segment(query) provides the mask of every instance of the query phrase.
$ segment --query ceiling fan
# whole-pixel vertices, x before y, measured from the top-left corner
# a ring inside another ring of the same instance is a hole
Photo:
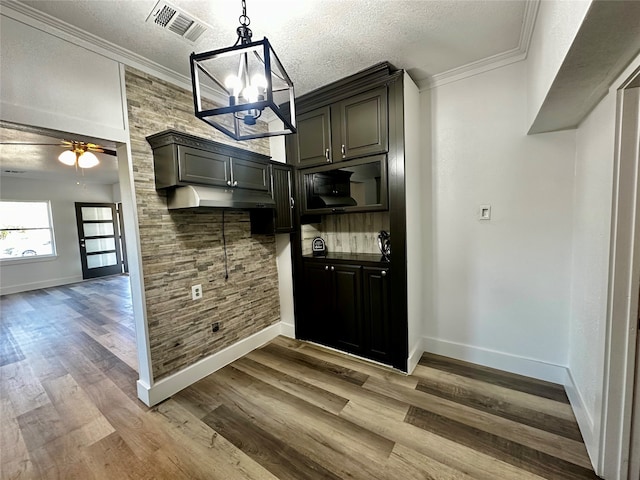
[[[66,148],[58,157],[58,160],[65,165],[74,166],[82,168],[92,168],[100,163],[94,152],[102,153],[113,156],[117,155],[114,150],[108,149],[96,144],[87,142],[75,141],[61,140],[60,143],[44,143],[22,142],[0,142],[0,144],[7,145],[42,146],[56,146]]]

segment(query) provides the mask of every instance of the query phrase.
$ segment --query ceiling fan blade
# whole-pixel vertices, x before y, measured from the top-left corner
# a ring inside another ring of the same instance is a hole
[[[23,142],[0,142],[0,144],[5,145],[29,146],[55,146],[67,148],[67,145],[62,144],[58,143],[43,143]]]
[[[91,143],[87,143],[89,144],[86,144],[88,150],[91,151],[95,152],[104,153],[108,155],[115,156],[117,155],[115,151],[115,150],[108,149],[99,145]]]

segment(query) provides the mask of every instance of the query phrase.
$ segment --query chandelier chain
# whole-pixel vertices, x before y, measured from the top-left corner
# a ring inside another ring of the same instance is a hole
[[[239,18],[239,23],[243,26],[247,27],[250,23],[250,18],[247,16],[246,11],[246,0],[242,0],[242,14]]]

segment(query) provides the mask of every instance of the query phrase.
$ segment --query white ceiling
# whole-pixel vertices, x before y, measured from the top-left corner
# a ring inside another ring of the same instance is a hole
[[[298,96],[385,60],[408,72],[420,87],[426,87],[436,80],[518,56],[523,59],[539,0],[247,0],[247,14],[250,18],[254,39],[268,38],[294,84]],[[210,27],[194,46],[173,33],[146,21],[157,0],[23,0],[19,2],[65,23],[68,30],[78,31],[83,39],[99,37],[101,46],[159,66],[185,78],[189,77],[189,55],[232,45],[235,41],[241,6],[241,0],[170,0],[171,3]],[[0,153],[0,169],[27,171],[22,176],[51,176],[61,174],[56,147],[3,147]],[[101,155],[101,169],[111,166],[113,170],[101,181],[115,183],[117,179],[114,157]],[[14,134],[4,128],[0,133],[4,139]],[[98,179],[102,177],[97,169],[90,172]],[[16,141],[29,141],[18,134]],[[61,138],[49,137],[54,143]]]
[[[118,183],[117,161],[116,157],[102,153],[95,153],[100,162],[97,166],[90,169],[80,169],[62,164],[57,158],[67,147],[59,146],[62,140],[81,140],[53,134],[47,135],[0,126],[0,175],[6,177],[28,178],[53,181],[73,178],[83,184],[95,183],[100,184],[113,184]],[[100,146],[110,149],[115,149],[115,144],[107,144],[103,142]]]
[[[247,14],[250,18],[254,39],[268,38],[295,85],[297,96],[385,60],[407,71],[420,86],[427,85],[430,77],[464,66],[520,49],[528,38],[521,41],[528,3],[532,6],[538,5],[536,0],[355,0],[247,0]],[[176,35],[145,20],[156,4],[156,0],[21,0],[27,5],[176,72],[189,76],[189,53],[213,50],[235,44],[238,18],[242,11],[240,0],[168,0],[173,4],[211,27],[193,46]]]

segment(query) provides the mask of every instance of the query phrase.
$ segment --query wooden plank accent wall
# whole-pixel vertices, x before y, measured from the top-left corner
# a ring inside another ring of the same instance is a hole
[[[223,209],[206,209],[182,211],[169,211],[166,206],[166,194],[155,190],[152,150],[144,137],[169,128],[269,155],[269,140],[254,140],[247,142],[236,142],[194,117],[192,93],[127,66],[125,77],[135,189],[139,226],[153,377],[157,380],[182,369],[279,321],[280,316],[275,241],[274,236],[251,236],[248,211],[224,211],[229,277],[225,280],[222,231]],[[197,301],[191,300],[191,285],[202,284],[203,298]],[[220,329],[216,334],[211,331],[212,322],[220,322]]]
[[[380,230],[389,231],[389,212],[372,212],[368,213],[354,213],[322,216],[322,223],[316,224],[302,225],[302,232],[303,254],[311,254],[311,242],[314,237],[320,236],[325,240],[328,252],[353,253],[371,253],[376,254],[380,253],[377,238]]]

